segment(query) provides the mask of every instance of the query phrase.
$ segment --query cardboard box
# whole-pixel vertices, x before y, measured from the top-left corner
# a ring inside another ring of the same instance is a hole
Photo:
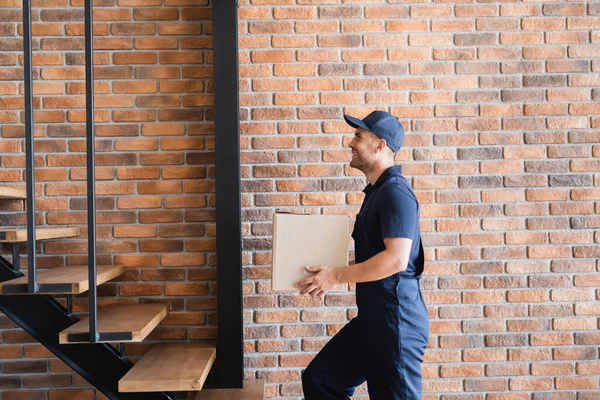
[[[273,249],[272,290],[279,292],[298,292],[299,288],[294,287],[295,283],[312,274],[304,266],[326,266],[339,267],[348,265],[349,241],[349,218],[344,215],[306,215],[286,213],[275,213],[273,219]],[[346,285],[339,285],[333,290],[345,290]]]

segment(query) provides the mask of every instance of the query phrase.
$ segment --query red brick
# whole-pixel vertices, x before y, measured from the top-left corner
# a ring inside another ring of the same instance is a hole
[[[77,67],[66,67],[60,68],[44,68],[42,71],[42,76],[44,79],[55,80],[80,79],[84,79],[84,69]]]
[[[202,23],[192,22],[166,23],[162,23],[158,24],[158,35],[198,35],[202,33]]]
[[[282,323],[297,322],[299,317],[298,311],[290,310],[280,310],[276,311],[256,311],[254,314],[255,322],[260,323]]]
[[[133,122],[152,121],[156,120],[156,112],[149,110],[114,110],[114,121]]]
[[[307,366],[314,357],[314,354],[298,354],[294,355],[279,355],[279,365],[282,367],[303,367]]]
[[[384,19],[391,18],[404,18],[409,16],[409,7],[406,5],[400,5],[396,4],[392,6],[368,6],[364,8],[366,18],[380,18]]]
[[[250,22],[248,25],[248,32],[251,34],[273,34],[292,33],[292,23],[289,21],[269,21],[267,22]]]
[[[240,20],[251,20],[255,19],[259,20],[264,19],[270,19],[271,15],[270,10],[266,8],[241,8],[239,11],[239,16]]]
[[[113,62],[118,65],[121,64],[157,64],[157,57],[156,53],[146,52],[130,52],[132,53],[124,52],[120,52],[113,55]]]
[[[182,296],[187,295],[197,295],[208,294],[208,284],[204,283],[174,283],[168,284],[168,282],[165,286],[165,294],[168,295]]]
[[[178,49],[178,43],[177,38],[160,37],[158,38],[134,38],[134,48],[137,50],[149,50],[172,49]]]
[[[54,390],[50,391],[49,400],[68,400],[73,399],[90,400],[94,400],[94,389],[67,389],[65,390]]]
[[[179,67],[137,67],[136,72],[136,78],[146,79],[161,78],[180,78],[180,71]]]
[[[150,21],[163,20],[172,20],[177,19],[178,15],[178,10],[174,8],[159,9],[145,8],[142,7],[134,9],[133,15],[133,19],[137,21],[150,20]]]
[[[473,349],[463,350],[464,361],[469,362],[485,362],[502,361],[506,361],[506,353],[504,349],[491,349],[481,350]]]

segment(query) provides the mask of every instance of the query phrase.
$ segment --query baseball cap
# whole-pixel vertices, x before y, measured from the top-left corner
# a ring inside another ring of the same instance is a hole
[[[380,138],[386,140],[387,144],[395,154],[404,142],[404,129],[398,118],[385,111],[373,111],[362,120],[345,114],[344,118],[347,123],[354,128],[362,128],[370,131]]]

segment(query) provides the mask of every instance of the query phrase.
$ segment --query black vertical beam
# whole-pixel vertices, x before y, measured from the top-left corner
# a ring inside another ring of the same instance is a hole
[[[13,270],[16,272],[20,272],[20,244],[19,242],[16,242],[12,243],[12,260]]]
[[[212,374],[217,386],[223,388],[241,388],[243,384],[244,359],[243,346],[242,268],[241,210],[239,97],[238,48],[238,13],[236,0],[212,0],[214,53],[215,126],[216,219],[217,241],[218,313],[218,343],[216,364]]]
[[[86,137],[87,159],[87,197],[88,219],[88,262],[89,284],[89,328],[90,342],[94,342],[98,341],[97,321],[97,285],[96,272],[97,268],[96,251],[96,213],[95,190],[95,153],[94,110],[94,85],[93,62],[93,0],[85,0],[84,5],[85,54],[86,103]]]
[[[34,146],[33,94],[32,87],[33,80],[32,65],[32,41],[31,0],[23,0],[23,39],[24,61],[24,95],[25,125],[26,167],[26,187],[27,197],[26,201],[27,211],[27,243],[28,265],[28,291],[32,293],[37,292],[36,271],[36,228],[35,205]]]
[[[73,303],[72,298],[73,300],[73,295],[69,294],[68,296],[67,294],[67,315],[70,316],[73,314]]]

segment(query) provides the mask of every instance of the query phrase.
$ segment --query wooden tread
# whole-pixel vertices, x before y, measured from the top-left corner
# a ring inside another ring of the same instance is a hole
[[[88,271],[88,265],[82,266],[67,266],[38,271],[36,277],[37,282],[40,286],[40,291],[36,294],[80,294],[88,290],[89,286]],[[28,294],[27,289],[28,281],[27,275],[18,278],[0,283],[0,294]],[[102,265],[97,267],[97,284],[99,285],[123,274],[126,267],[119,265]]]
[[[261,379],[262,380],[247,380],[243,381],[243,389],[206,389],[199,392],[193,400],[264,400],[265,381]]]
[[[100,308],[97,315],[98,321],[98,332],[103,333],[107,332],[114,333],[130,333],[132,337],[131,340],[119,340],[115,341],[105,340],[100,340],[101,343],[120,342],[140,342],[144,340],[161,321],[165,318],[169,311],[170,307],[170,303],[148,303],[146,304],[112,305]],[[73,341],[69,339],[69,334],[89,334],[89,318],[87,317],[59,333],[59,344],[80,343],[86,343],[83,341]]]
[[[73,237],[78,236],[80,232],[79,228],[36,228],[36,240]],[[0,230],[0,242],[27,242],[27,229],[12,229],[10,230]]]
[[[9,187],[0,186],[0,199],[26,199],[26,190]]]
[[[154,346],[119,382],[119,392],[191,391],[201,390],[207,376],[214,362],[216,355],[216,345],[202,342],[177,342],[175,343],[161,343]]]

